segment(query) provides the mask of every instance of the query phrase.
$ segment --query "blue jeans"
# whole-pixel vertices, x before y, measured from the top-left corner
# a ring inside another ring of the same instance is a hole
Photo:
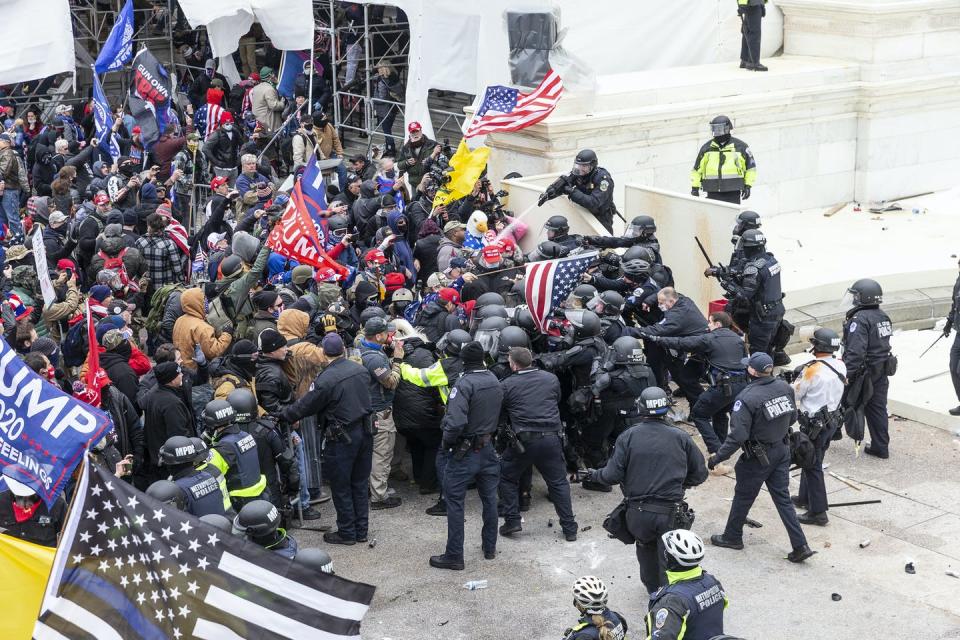
[[[343,161],[335,168],[338,176],[338,186],[341,192],[345,190],[347,179],[347,170]],[[332,159],[339,158],[342,157],[335,152],[331,152],[329,157]]]
[[[0,208],[9,228],[10,235],[23,235],[23,227],[21,221],[19,209],[20,201],[20,190],[16,189],[6,188],[0,198]]]

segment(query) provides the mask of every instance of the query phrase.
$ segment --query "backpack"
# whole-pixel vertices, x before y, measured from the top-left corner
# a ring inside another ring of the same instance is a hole
[[[801,469],[808,470],[813,469],[816,464],[816,449],[808,436],[800,431],[795,431],[791,429],[789,433],[789,442],[791,459],[791,463]]]
[[[72,325],[67,332],[63,340],[61,350],[63,358],[64,364],[69,367],[76,367],[82,365],[87,356],[88,346],[87,325],[86,321],[82,320]]]
[[[122,285],[132,292],[139,292],[140,288],[139,283],[130,279],[126,270],[123,258],[126,254],[128,248],[124,247],[116,257],[108,257],[101,248],[97,255],[105,261],[102,269],[115,271],[118,275]]]
[[[177,283],[172,283],[163,286],[153,294],[151,307],[145,322],[145,327],[149,335],[159,335],[167,303],[170,296],[173,292],[178,291],[182,292],[186,289],[185,285]]]

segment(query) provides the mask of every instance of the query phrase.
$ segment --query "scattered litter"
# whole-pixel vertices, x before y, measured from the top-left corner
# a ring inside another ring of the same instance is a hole
[[[953,577],[956,578],[960,578],[960,573],[956,572],[958,571],[949,570],[945,572],[947,576]]]
[[[744,523],[748,526],[752,528],[762,528],[763,525],[757,521],[750,518],[745,518]]]
[[[470,581],[464,584],[463,588],[471,591],[488,588],[488,581],[484,579],[485,580],[476,580]]]
[[[870,213],[879,213],[895,211],[901,211],[903,210],[899,203],[895,202],[887,204],[885,201],[881,201],[878,206],[874,206],[869,208]]]
[[[547,525],[548,527],[552,528],[553,526],[553,520],[551,519],[549,519]]]
[[[832,593],[831,595],[831,599],[836,602],[842,600],[842,596],[838,593]]]
[[[823,545],[824,548],[830,548],[832,547],[832,543],[829,541],[825,541]]]
[[[375,548],[378,539],[374,538],[373,539],[369,541],[368,546],[370,549]]]
[[[864,539],[860,541],[859,546],[860,548],[864,548],[868,547],[871,543],[871,539]]]
[[[912,575],[916,573],[916,570],[913,562],[908,562],[905,566],[905,572]]]
[[[960,437],[960,428],[958,428],[953,430],[952,435],[959,437]]]
[[[446,625],[449,621],[450,620],[445,620],[439,623],[438,622],[438,626],[442,626]]]
[[[591,525],[588,525],[583,527],[579,530],[582,532],[585,532],[593,528]]]
[[[861,206],[859,202],[854,202],[854,206],[853,211],[856,212],[860,212],[861,210]]]

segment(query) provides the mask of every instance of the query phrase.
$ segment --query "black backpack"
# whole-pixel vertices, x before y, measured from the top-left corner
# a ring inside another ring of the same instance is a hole
[[[795,431],[791,429],[789,435],[789,442],[791,458],[791,463],[801,469],[805,470],[809,470],[814,468],[816,464],[816,449],[808,436],[800,431]]]

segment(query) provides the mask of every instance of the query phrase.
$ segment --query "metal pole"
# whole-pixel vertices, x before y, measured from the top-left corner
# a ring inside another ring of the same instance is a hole
[[[257,157],[258,164],[262,157],[279,136],[285,129],[288,123],[300,112],[304,105],[300,105],[295,111],[290,114]]]
[[[337,37],[337,32],[335,24],[335,9],[333,0],[328,3],[329,11],[330,56],[331,68],[331,88],[333,99],[333,120],[335,129],[340,127],[340,100],[337,89],[338,79],[337,58],[339,54],[339,41]]]
[[[313,7],[311,4],[311,17],[312,23],[310,57],[310,72],[308,80],[309,84],[308,89],[308,115],[312,115],[313,111],[313,84],[315,60],[316,25],[316,21]]]
[[[370,72],[371,50],[369,23],[369,5],[365,3],[363,6],[364,18],[364,44],[365,66],[366,79],[365,80],[365,106],[364,110],[365,126],[368,134],[367,155],[369,156],[370,149],[373,143],[373,134],[374,128],[371,124],[371,112],[373,108],[371,97],[371,80],[372,76]]]

